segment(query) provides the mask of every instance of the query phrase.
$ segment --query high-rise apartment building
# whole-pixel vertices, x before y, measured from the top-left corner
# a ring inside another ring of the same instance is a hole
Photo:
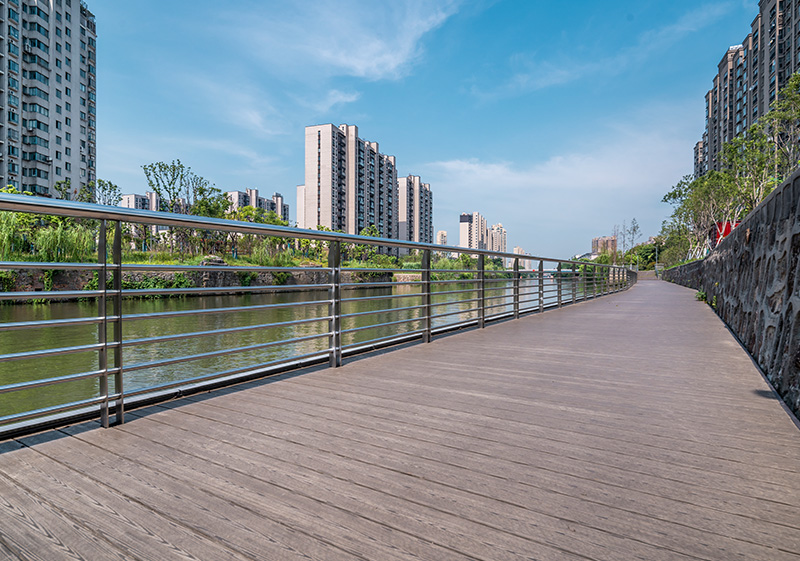
[[[410,175],[398,178],[398,236],[400,240],[427,243],[433,243],[433,196],[428,183],[422,183],[419,176]]]
[[[447,231],[442,230],[438,231],[437,230],[436,239],[436,244],[439,245],[447,245]]]
[[[96,180],[96,28],[94,16],[82,0],[7,0],[0,14],[3,34],[0,82],[0,94],[5,110],[0,113],[0,147],[2,154],[0,165],[0,182],[37,195],[56,196],[53,186],[60,181],[70,181],[69,196],[75,196],[82,186]]]
[[[488,248],[492,251],[505,253],[507,246],[507,232],[500,222],[492,226],[489,232],[489,239]]]
[[[729,47],[719,64],[711,89],[706,95],[706,124],[701,150],[695,149],[695,174],[701,175],[710,170],[719,170],[721,166],[720,154],[724,144],[743,132],[769,110],[770,105],[787,82],[789,77],[800,68],[800,0],[759,0],[759,12],[751,24],[751,31],[740,44]]]
[[[617,236],[604,236],[602,237],[597,237],[592,239],[592,254],[599,254],[606,253],[613,254],[617,252]]]
[[[464,213],[460,214],[459,235],[459,246],[472,249],[487,249],[488,237],[486,220],[480,213],[476,212],[470,214]]]
[[[351,234],[358,234],[367,226],[376,225],[381,237],[398,239],[397,176],[394,156],[380,154],[378,143],[359,139],[357,126],[343,124],[338,127],[329,124],[305,127],[305,184],[297,186],[297,219],[299,227],[312,229],[320,225]]]
[[[246,206],[250,206],[268,211],[273,211],[283,220],[288,222],[289,218],[289,205],[284,203],[284,197],[279,193],[275,193],[271,199],[260,197],[257,189],[247,189],[244,191],[230,191],[225,193],[230,201],[231,209],[236,210]]]

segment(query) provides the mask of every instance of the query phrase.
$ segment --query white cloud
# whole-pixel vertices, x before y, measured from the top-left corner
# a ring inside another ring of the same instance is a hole
[[[244,53],[252,53],[269,69],[308,83],[331,76],[351,76],[369,80],[396,79],[405,75],[413,64],[423,54],[422,39],[426,34],[440,26],[457,11],[459,0],[409,0],[370,4],[354,0],[345,2],[296,2],[285,5],[282,9],[270,5],[259,12],[255,7],[244,21],[238,17],[221,31],[228,37],[233,36],[245,46]]]
[[[517,95],[568,83],[594,75],[615,76],[633,67],[638,66],[672,46],[689,34],[696,32],[711,24],[731,10],[732,2],[726,2],[700,6],[685,14],[676,22],[642,33],[635,44],[612,55],[594,59],[583,57],[576,59],[562,56],[552,60],[542,60],[538,53],[518,54],[511,57],[510,63],[516,70],[509,79],[494,88],[483,89],[477,86],[472,86],[472,93],[480,99],[493,99]]]
[[[462,212],[480,211],[490,224],[501,222],[509,230],[509,246],[520,245],[531,253],[547,256],[567,257],[587,250],[592,237],[609,233],[614,225],[636,216],[645,236],[658,234],[662,220],[669,214],[670,208],[660,201],[664,193],[683,175],[691,171],[691,151],[696,125],[687,104],[651,106],[634,114],[627,124],[610,124],[584,150],[552,155],[538,161],[517,162],[503,161],[486,161],[476,158],[431,162],[418,168],[434,191],[436,228],[447,230],[456,237],[458,216]]]

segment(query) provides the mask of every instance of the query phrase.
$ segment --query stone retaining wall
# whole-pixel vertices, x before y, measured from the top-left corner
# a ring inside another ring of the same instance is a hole
[[[796,416],[800,412],[800,171],[768,196],[706,259],[664,271],[664,279],[704,292],[709,303],[743,343]]]

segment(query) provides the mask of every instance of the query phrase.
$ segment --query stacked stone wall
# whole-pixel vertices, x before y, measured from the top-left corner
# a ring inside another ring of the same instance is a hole
[[[800,171],[772,193],[705,259],[665,271],[664,279],[704,292],[708,301],[746,347],[784,400],[796,415],[800,414]]]

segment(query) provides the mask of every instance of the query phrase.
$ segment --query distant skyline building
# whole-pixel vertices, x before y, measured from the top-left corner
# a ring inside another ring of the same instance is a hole
[[[70,181],[68,197],[73,198],[84,185],[96,180],[96,19],[85,2],[77,0],[58,0],[27,2],[11,0],[3,8],[3,55],[0,90],[4,92],[3,109],[0,113],[0,133],[3,143],[0,159],[0,183],[37,195],[51,197],[58,196],[52,187],[59,181]]]
[[[159,210],[160,202],[159,196],[154,192],[146,192],[145,195],[137,194],[126,194],[121,196],[119,206],[126,208],[141,210]]]
[[[447,245],[447,231],[443,230],[438,230],[436,236],[436,244],[441,245]]]
[[[751,25],[751,29],[741,44],[730,46],[722,57],[712,81],[712,87],[705,96],[705,130],[699,148],[695,145],[695,175],[700,176],[708,171],[721,169],[720,153],[724,144],[745,131],[769,110],[770,104],[777,99],[777,94],[786,84],[790,76],[800,68],[800,1],[792,0],[759,0],[759,11]]]
[[[300,228],[314,229],[319,225],[350,234],[359,234],[365,227],[375,224],[381,237],[398,239],[397,175],[395,157],[380,153],[378,143],[359,139],[357,126],[343,124],[338,127],[331,124],[305,126],[305,184],[297,186],[297,221]]]
[[[427,243],[433,243],[433,196],[429,184],[421,182],[420,176],[408,175],[410,176],[398,178],[398,239],[408,241]]]
[[[472,249],[487,249],[488,240],[487,223],[484,217],[479,212],[470,213],[461,213],[459,223],[459,246]]]
[[[521,269],[529,270],[533,268],[532,267],[533,261],[528,259],[520,259],[519,265]],[[513,253],[522,256],[530,256],[530,254],[523,249],[523,248],[519,246],[515,246],[513,249]]]
[[[283,196],[279,193],[274,193],[271,199],[260,197],[258,189],[247,189],[244,191],[230,191],[225,193],[230,201],[232,210],[237,210],[242,207],[249,206],[275,212],[281,219],[288,222],[289,218],[289,205],[285,203]]]
[[[505,253],[507,246],[507,232],[500,222],[497,224],[493,225],[489,231],[489,239],[488,248],[492,251]]]
[[[611,254],[615,254],[617,250],[617,240],[616,236],[604,236],[602,237],[597,237],[592,239],[592,253],[595,254],[607,253]]]

